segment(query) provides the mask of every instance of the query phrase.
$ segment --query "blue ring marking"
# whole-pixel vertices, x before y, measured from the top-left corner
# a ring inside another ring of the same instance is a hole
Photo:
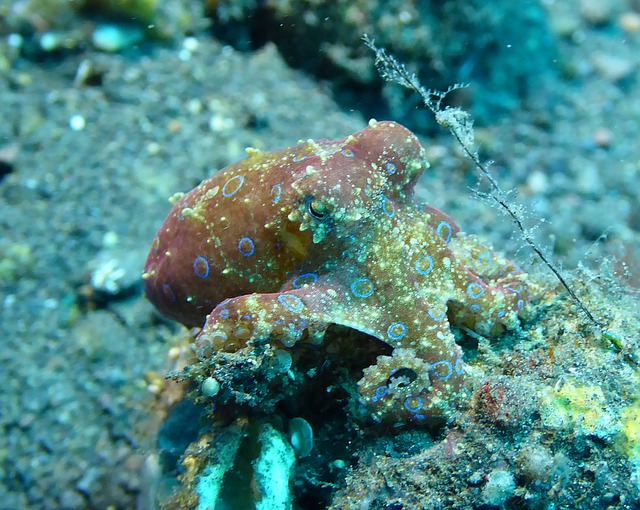
[[[228,308],[227,310],[226,308],[220,311],[220,317],[224,319],[226,319],[230,316],[230,312]]]
[[[176,298],[175,295],[172,290],[170,285],[167,283],[163,283],[161,287],[162,294],[172,302],[176,302]]]
[[[208,262],[206,258],[202,256],[195,257],[193,264],[193,268],[195,275],[202,279],[206,279],[210,273],[210,267]],[[198,270],[198,265],[203,265],[200,263],[204,263],[204,271]]]
[[[450,223],[446,221],[441,221],[436,228],[436,233],[441,237],[443,237],[441,231],[443,227],[447,228],[448,230],[446,238],[442,238],[446,241],[444,242],[447,243],[451,240],[453,229]]]
[[[351,149],[345,148],[341,150],[341,154],[344,156],[349,158],[353,158],[355,155],[355,154]]]
[[[415,265],[415,269],[418,273],[422,275],[426,275],[430,273],[432,271],[434,263],[434,258],[429,255],[424,255],[424,256],[416,261]],[[422,260],[423,261],[427,260],[429,264],[428,268],[424,269],[421,268],[422,264]]]
[[[518,294],[522,292],[524,288],[522,283],[520,282],[511,282],[504,284],[502,287],[516,294]]]
[[[230,197],[236,194],[241,188],[245,182],[245,178],[241,175],[236,175],[228,180],[222,187],[222,193],[224,197]],[[227,191],[227,186],[231,183],[239,179],[239,182],[234,190],[230,191]]]
[[[371,197],[373,195],[373,191],[372,187],[368,184],[364,186],[364,193],[367,197]]]
[[[439,322],[443,320],[446,314],[446,310],[442,311],[440,315],[436,316],[431,308],[427,312],[429,316],[436,321]]]
[[[384,397],[388,394],[388,387],[383,385],[377,388],[376,388],[374,396],[371,399],[372,402],[375,403],[379,400]]]
[[[497,316],[499,318],[501,318],[505,316],[506,310],[504,309],[502,309],[498,311]]]
[[[284,307],[293,312],[298,312],[304,308],[304,303],[301,298],[297,296],[289,294],[280,294],[277,299]]]
[[[396,165],[390,162],[389,161],[386,165],[386,169],[387,173],[391,175],[396,173],[397,169]]]
[[[395,212],[392,201],[388,198],[387,197],[383,197],[381,207],[383,211],[389,218],[393,218],[395,216]]]
[[[520,299],[519,299],[517,303],[517,307],[518,309],[522,309],[524,306],[524,300]]]
[[[296,163],[306,160],[308,157],[308,155],[304,155],[300,156],[296,155],[297,156],[293,156],[292,160],[295,164]]]
[[[467,287],[467,293],[469,297],[473,299],[477,299],[483,296],[485,292],[485,291],[484,287],[480,284],[476,282],[471,282]]]
[[[412,420],[417,420],[422,421],[426,420],[426,417],[422,414],[415,414],[412,418]]]
[[[271,202],[275,204],[278,203],[281,197],[282,192],[282,188],[281,184],[276,184],[272,186],[271,190],[271,194],[273,197]],[[274,195],[274,191],[276,191],[275,197]]]
[[[407,329],[406,325],[401,322],[397,322],[390,325],[387,330],[387,334],[391,340],[399,340],[403,338],[407,333]],[[394,333],[392,330],[400,328],[400,330],[398,333]]]
[[[469,311],[471,311],[473,313],[477,313],[481,311],[481,305],[478,303],[474,303],[469,306]]]
[[[298,276],[293,280],[292,285],[295,289],[300,288],[305,285],[309,285],[318,281],[318,276],[314,273],[308,272],[310,273],[305,273]],[[311,281],[300,281],[303,280],[308,280],[311,279]]]
[[[253,241],[253,240],[248,237],[245,237],[241,238],[238,244],[238,249],[243,256],[247,257],[253,255],[255,251],[255,245]],[[247,242],[250,244],[250,249],[249,251],[243,250],[242,245]]]
[[[404,406],[406,410],[412,413],[416,413],[422,409],[424,403],[421,397],[417,396],[410,396],[405,399]],[[414,399],[417,400],[417,405],[411,406],[411,402],[410,401]]]
[[[464,363],[461,358],[457,358],[455,362],[455,366],[454,366],[456,374],[458,375],[462,375],[464,372]]]
[[[488,250],[484,253],[482,253],[478,255],[478,260],[483,263],[486,264],[491,264],[492,260],[492,255],[490,250]]]
[[[375,289],[372,281],[368,278],[363,278],[356,279],[356,280],[352,282],[350,287],[354,295],[357,297],[363,298],[371,296],[374,292]],[[370,285],[370,290],[363,292],[359,291],[357,288],[361,284]]]
[[[445,360],[441,360],[434,363],[431,367],[435,375],[440,379],[444,381],[448,380],[452,376],[453,372],[453,367],[450,361]],[[445,366],[447,370],[445,375],[440,374],[437,368],[440,366]]]

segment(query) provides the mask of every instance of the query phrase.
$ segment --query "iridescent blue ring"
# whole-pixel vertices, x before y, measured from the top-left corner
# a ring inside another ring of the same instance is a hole
[[[381,206],[382,210],[389,218],[393,218],[395,216],[395,212],[392,201],[388,198],[387,197],[383,197]]]
[[[202,256],[195,257],[193,264],[193,268],[194,272],[198,277],[202,279],[206,279],[210,273],[210,267],[208,262],[206,258]],[[204,270],[202,271],[198,270],[198,265],[201,265],[204,264]]]
[[[238,244],[238,249],[243,256],[247,257],[252,255],[255,251],[255,245],[252,239],[248,237],[244,237],[242,238],[241,238]],[[242,245],[243,243],[247,243],[247,241],[250,245],[250,249],[249,251],[243,250]]]
[[[435,375],[440,379],[444,381],[448,380],[452,376],[453,372],[453,367],[450,361],[445,360],[441,360],[434,363],[431,367]],[[438,366],[445,366],[447,371],[445,375],[440,374],[438,370]]]
[[[416,261],[415,265],[415,269],[419,274],[423,275],[427,275],[432,271],[434,263],[434,258],[429,255],[425,255]],[[421,267],[423,261],[428,261],[429,265],[425,270]]]
[[[318,280],[318,276],[314,273],[308,272],[310,273],[305,273],[298,276],[293,280],[292,285],[296,289],[300,288],[304,285],[308,285],[314,283]],[[312,281],[304,281],[309,279]]]
[[[374,396],[370,400],[375,403],[380,399],[384,397],[388,394],[388,387],[383,385],[377,388],[376,388]]]
[[[350,287],[354,295],[357,297],[363,298],[371,296],[374,292],[375,289],[372,281],[368,278],[363,278],[356,279],[356,280],[352,282]],[[366,292],[362,292],[357,289],[357,286],[361,284],[366,284],[370,285],[370,289]]]
[[[432,319],[438,322],[442,321],[444,318],[446,314],[446,310],[442,311],[440,315],[435,315],[433,311],[433,309],[429,309],[427,313]]]
[[[300,297],[294,295],[288,294],[280,294],[277,299],[284,307],[293,312],[298,312],[304,308],[304,303]]]
[[[282,192],[282,188],[281,184],[276,184],[272,186],[271,190],[271,194],[273,197],[271,202],[275,204],[278,203],[281,197]],[[276,192],[274,197],[274,191]]]
[[[453,231],[453,229],[450,223],[446,221],[441,221],[436,228],[436,233],[445,240],[445,243],[448,243],[451,239]],[[443,237],[441,232],[444,227],[448,230],[446,238]]]
[[[397,322],[390,325],[387,330],[387,334],[391,340],[399,340],[403,338],[407,333],[407,329],[406,325],[401,322]],[[394,333],[393,330],[398,328],[401,330],[397,333]]]
[[[485,292],[485,288],[481,284],[477,282],[471,282],[467,287],[467,293],[471,299],[477,299],[483,296]]]
[[[404,406],[406,410],[412,413],[416,413],[422,409],[424,403],[421,397],[417,396],[410,396],[405,399]],[[412,407],[410,402],[413,398],[417,400],[417,405],[413,406]]]
[[[241,175],[236,175],[231,178],[223,185],[222,192],[223,196],[230,197],[236,194],[241,188],[245,182],[245,178]],[[230,191],[227,190],[227,186],[235,180],[239,181],[236,188]]]

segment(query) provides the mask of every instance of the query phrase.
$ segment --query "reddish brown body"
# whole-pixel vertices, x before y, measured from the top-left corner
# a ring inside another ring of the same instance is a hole
[[[428,164],[417,137],[397,123],[372,121],[367,128],[340,141],[308,141],[276,152],[249,151],[248,158],[215,174],[178,200],[156,236],[145,267],[144,281],[147,295],[161,312],[189,326],[204,326],[195,343],[202,359],[219,350],[234,352],[250,348],[258,338],[291,348],[301,339],[318,343],[331,322],[361,330],[394,347],[392,356],[379,356],[377,364],[366,369],[359,385],[361,397],[376,421],[422,422],[431,417],[448,416],[456,400],[464,393],[464,364],[449,328],[449,320],[489,336],[517,324],[518,313],[528,302],[525,275],[506,259],[463,234],[445,213],[413,202],[413,186]]]

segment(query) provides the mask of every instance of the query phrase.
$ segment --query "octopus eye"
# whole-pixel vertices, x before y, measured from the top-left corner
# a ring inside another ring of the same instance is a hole
[[[413,370],[407,367],[403,367],[392,373],[387,381],[387,386],[392,385],[402,388],[408,386],[412,383],[418,378],[418,374]]]
[[[309,214],[318,220],[323,221],[327,219],[330,212],[329,208],[326,203],[324,203],[316,198],[311,196],[307,196],[305,201]]]

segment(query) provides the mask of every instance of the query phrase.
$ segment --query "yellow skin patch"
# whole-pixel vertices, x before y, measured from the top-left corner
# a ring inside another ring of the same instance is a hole
[[[525,273],[471,236],[465,236],[447,214],[413,201],[413,187],[428,165],[424,149],[412,133],[397,123],[371,121],[367,128],[340,141],[308,141],[274,152],[248,151],[247,158],[219,172],[179,199],[154,240],[144,271],[146,293],[159,310],[189,326],[204,326],[195,343],[202,360],[216,351],[236,352],[266,338],[281,348],[293,348],[300,340],[318,344],[330,324],[345,325],[373,336],[394,348],[391,356],[379,356],[376,365],[366,368],[357,388],[374,421],[393,423],[422,423],[434,418],[447,418],[465,392],[465,368],[450,328],[450,322],[492,336],[518,324],[518,314],[529,301]]]

